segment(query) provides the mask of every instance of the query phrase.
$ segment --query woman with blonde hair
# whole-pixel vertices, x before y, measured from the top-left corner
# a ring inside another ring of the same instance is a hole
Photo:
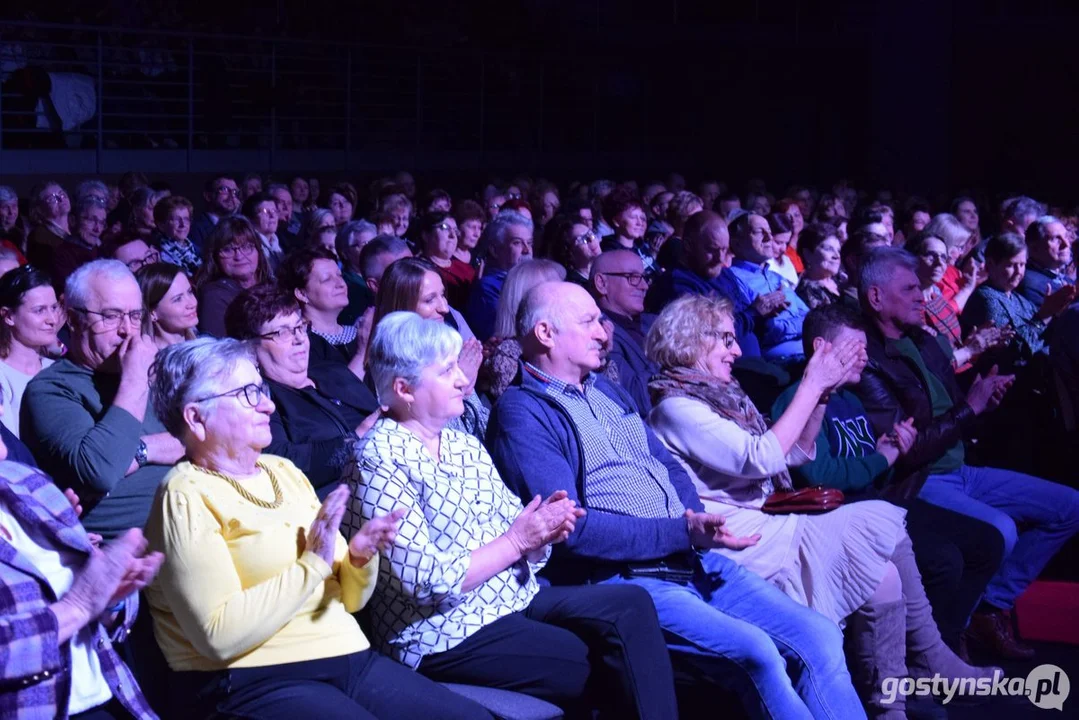
[[[556,261],[542,259],[523,260],[511,269],[507,275],[497,305],[493,336],[483,345],[483,361],[480,367],[476,390],[487,395],[490,400],[497,400],[511,383],[517,372],[522,350],[516,338],[515,322],[518,309],[526,293],[532,288],[544,282],[566,280],[566,269]]]
[[[816,458],[816,440],[822,424],[827,399],[837,388],[858,382],[867,360],[865,332],[852,329],[836,336],[834,344],[817,337],[805,353],[811,357],[792,401],[770,428],[731,373],[733,362],[742,355],[735,336],[732,304],[728,299],[690,295],[668,304],[651,327],[645,344],[649,358],[662,368],[649,384],[654,406],[647,422],[692,478],[707,512],[724,516],[726,529],[735,535],[759,537],[758,543],[741,551],[715,550],[769,581],[793,599],[821,613],[840,625],[848,623],[857,661],[851,672],[868,704],[871,717],[904,718],[902,702],[889,702],[879,686],[882,677],[907,677],[908,671],[916,677],[976,678],[990,675],[963,662],[944,643],[932,615],[905,527],[905,510],[887,502],[874,500],[846,504],[818,515],[772,508],[783,493],[793,489],[788,467],[806,464]],[[917,432],[907,422],[878,441],[878,450],[893,459],[910,448]]]

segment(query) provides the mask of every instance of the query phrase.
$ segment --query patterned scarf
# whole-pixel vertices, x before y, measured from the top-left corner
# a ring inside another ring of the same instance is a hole
[[[666,368],[651,379],[648,385],[653,405],[657,405],[663,400],[670,397],[685,397],[702,402],[718,415],[733,422],[751,435],[759,437],[768,431],[768,426],[756,407],[734,378],[728,383],[720,383],[713,377],[688,368]],[[774,488],[789,490],[793,488],[789,473],[785,470],[769,479]]]

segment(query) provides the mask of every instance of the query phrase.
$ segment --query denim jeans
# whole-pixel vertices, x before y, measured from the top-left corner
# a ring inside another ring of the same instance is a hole
[[[764,580],[717,553],[705,553],[693,582],[686,586],[656,579],[615,576],[604,582],[632,583],[646,589],[651,595],[671,652],[689,654],[695,662],[706,662],[712,678],[739,693],[746,711],[753,717],[787,719],[804,718],[865,718],[865,713],[853,686],[844,658],[842,631],[827,618],[795,602]]]
[[[1038,575],[1052,557],[1079,528],[1079,491],[1047,480],[1008,470],[963,465],[955,472],[929,476],[919,494],[920,499],[994,525],[1004,537],[1004,562],[985,590],[984,601],[997,608],[1011,609],[1018,597]],[[1021,533],[1017,533],[1016,522],[1029,527]]]

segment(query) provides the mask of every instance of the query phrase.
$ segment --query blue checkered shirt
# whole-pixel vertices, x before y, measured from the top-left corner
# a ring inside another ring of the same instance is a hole
[[[674,518],[684,516],[685,509],[669,477],[667,468],[650,453],[645,427],[639,415],[635,411],[626,412],[614,401],[595,387],[594,377],[590,374],[579,389],[543,372],[530,363],[525,363],[525,369],[545,384],[545,393],[568,413],[582,441],[585,469],[584,506],[619,514],[645,518]]]

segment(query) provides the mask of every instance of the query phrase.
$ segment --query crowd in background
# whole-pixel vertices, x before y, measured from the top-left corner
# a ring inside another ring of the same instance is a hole
[[[691,187],[675,172],[662,182],[554,182],[522,175],[463,196],[418,185],[407,171],[365,185],[215,174],[191,200],[137,171],[113,184],[93,177],[70,187],[46,180],[22,197],[0,185],[0,422],[8,460],[0,465],[0,577],[13,599],[0,599],[3,681],[19,689],[0,702],[15,717],[293,717],[302,710],[328,717],[489,717],[489,707],[440,683],[508,690],[558,706],[568,716],[675,717],[674,669],[735,694],[750,717],[905,717],[917,708],[880,690],[884,677],[992,677],[1001,670],[970,661],[1031,660],[1036,652],[1015,633],[1014,603],[1079,528],[1079,500],[1066,455],[1079,402],[1079,310],[1073,249],[1079,214],[1016,194],[990,207],[964,195],[939,208],[920,197],[796,186],[777,196],[757,180],[741,192],[710,179]]]

